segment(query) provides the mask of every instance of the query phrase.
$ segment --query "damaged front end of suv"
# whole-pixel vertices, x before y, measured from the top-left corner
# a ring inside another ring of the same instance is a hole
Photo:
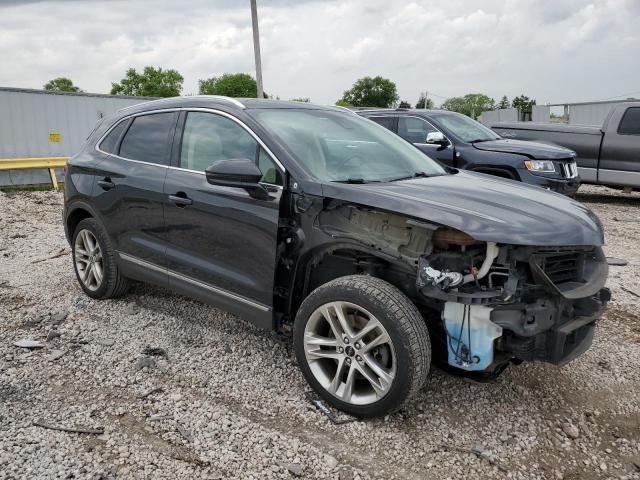
[[[481,379],[499,374],[508,364],[532,360],[564,365],[590,348],[596,324],[610,298],[609,290],[604,287],[609,269],[602,249],[603,233],[599,221],[590,211],[573,201],[556,195],[516,186],[511,182],[463,172],[452,175],[410,180],[389,185],[360,185],[355,196],[349,185],[336,185],[324,189],[325,198],[300,195],[293,206],[288,239],[294,238],[282,255],[290,269],[304,272],[288,281],[301,285],[299,297],[335,276],[360,273],[379,277],[395,285],[415,303],[423,314],[430,332],[434,361],[454,372]],[[519,205],[510,205],[512,190],[524,196],[533,212]],[[484,188],[478,188],[477,181],[484,181]],[[396,211],[388,211],[389,205],[395,205]],[[402,202],[392,201],[401,196]]]
[[[479,242],[459,231],[444,228],[434,231],[432,238],[432,251],[420,257],[417,280],[418,289],[441,314],[440,326],[444,336],[448,364],[453,367],[473,372],[499,372],[511,361],[542,361],[557,364],[567,363],[588,349],[591,344],[596,322],[611,295],[604,286],[607,275],[607,264],[601,247],[591,246],[536,247],[499,244],[495,242]]]
[[[596,322],[611,297],[605,286],[608,269],[603,252],[604,234],[598,218],[589,209],[569,198],[518,182],[441,166],[383,127],[351,114],[328,109],[265,109],[253,114],[278,141],[288,165],[301,165],[301,169],[292,173],[280,206],[277,263],[274,294],[274,324],[283,333],[292,333],[297,360],[310,385],[331,405],[359,416],[378,416],[395,410],[423,386],[431,360],[451,371],[481,380],[499,374],[507,365],[524,361],[542,361],[557,364],[568,363],[590,347]]]

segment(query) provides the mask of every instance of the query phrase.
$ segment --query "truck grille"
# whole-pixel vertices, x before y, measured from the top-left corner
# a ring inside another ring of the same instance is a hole
[[[576,250],[544,249],[536,252],[538,259],[538,264],[553,283],[556,284],[567,282],[578,281],[581,277],[585,256],[585,251]]]
[[[564,163],[561,163],[561,167],[563,176],[566,178],[574,178],[578,176],[578,172],[577,165],[575,162],[568,162]]]

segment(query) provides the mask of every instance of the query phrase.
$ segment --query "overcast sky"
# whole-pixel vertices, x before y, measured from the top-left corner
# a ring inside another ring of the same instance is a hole
[[[445,97],[484,92],[497,100],[503,95],[511,97],[523,93],[537,99],[538,103],[599,100],[640,94],[640,0],[426,0],[422,1],[360,0],[324,1],[258,0],[265,91],[285,99],[308,96],[316,103],[334,103],[358,77],[380,75],[396,81],[401,98],[414,103],[425,89],[438,105]],[[197,80],[230,72],[254,72],[249,0],[74,0],[54,1],[0,0],[0,86],[38,88],[54,77],[67,76],[87,92],[109,93],[111,82],[119,81],[128,67],[142,68],[146,65],[177,69],[185,78],[183,93],[197,93]]]

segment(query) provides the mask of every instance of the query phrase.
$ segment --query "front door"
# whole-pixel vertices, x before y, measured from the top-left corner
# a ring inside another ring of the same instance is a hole
[[[439,161],[448,166],[454,166],[454,150],[453,146],[450,142],[445,145],[427,143],[427,134],[440,131],[424,119],[413,116],[399,116],[398,121],[398,135],[412,143],[431,158]]]
[[[169,169],[165,184],[165,215],[167,246],[167,262],[170,286],[176,290],[214,304],[251,320],[263,328],[272,328],[272,312],[280,197],[282,193],[283,172],[252,133],[241,123],[226,113],[194,111],[183,113],[179,123],[183,132],[173,147],[178,151],[176,168]],[[263,184],[270,192],[269,199],[255,199],[244,189],[212,185],[207,182],[204,170],[217,160],[248,159],[255,161],[263,172]]]

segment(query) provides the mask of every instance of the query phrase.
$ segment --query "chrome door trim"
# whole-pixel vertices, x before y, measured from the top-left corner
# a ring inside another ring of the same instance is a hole
[[[122,260],[130,262],[148,269],[164,273],[172,277],[183,281],[216,294],[253,307],[261,311],[266,312],[271,311],[271,308],[263,304],[256,302],[244,297],[200,281],[190,277],[146,261],[122,252],[118,252],[118,254]]]
[[[227,118],[235,122],[248,132],[261,147],[265,150],[272,160],[282,171],[283,176],[287,171],[285,167],[273,153],[256,134],[243,122],[234,116],[226,112],[212,108],[198,107],[177,107],[175,108],[169,108],[144,111],[125,116],[111,126],[98,140],[95,145],[95,150],[105,155],[113,156],[113,157],[124,160],[148,165],[152,165],[164,168],[169,168],[182,169],[179,167],[175,167],[121,157],[121,156],[103,151],[99,147],[106,136],[119,124],[132,118],[140,116],[153,114],[179,111],[196,111],[217,114]]]

